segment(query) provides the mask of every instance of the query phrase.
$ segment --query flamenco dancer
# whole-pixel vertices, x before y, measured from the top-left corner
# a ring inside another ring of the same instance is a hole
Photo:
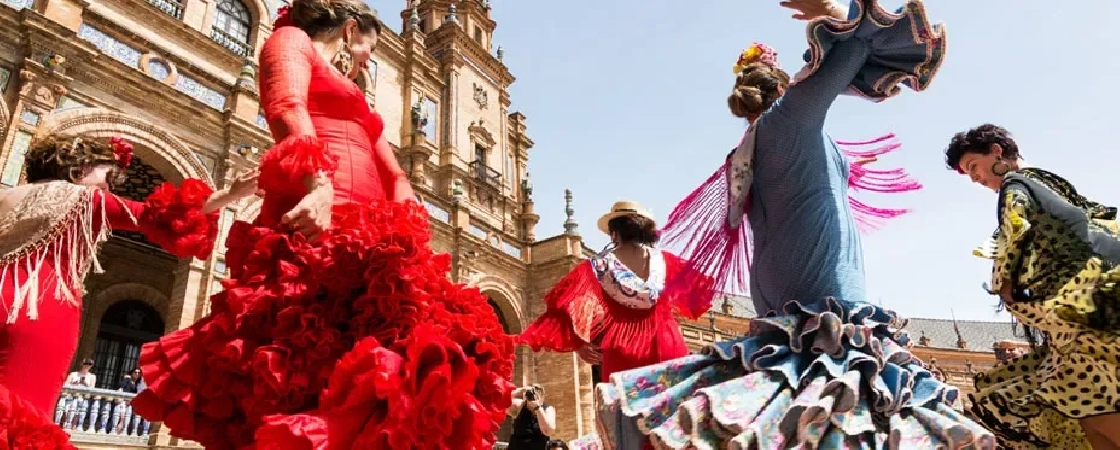
[[[522,333],[521,340],[536,351],[576,352],[590,364],[601,364],[604,380],[614,373],[686,356],[690,353],[673,313],[696,319],[710,308],[712,296],[696,296],[711,292],[703,283],[712,281],[692,272],[687,283],[679,283],[674,290],[665,288],[666,279],[681,279],[688,268],[676,255],[654,247],[659,239],[654,218],[645,208],[635,202],[619,201],[598,220],[598,229],[611,238],[611,244],[601,253],[579,265],[561,280],[543,299],[548,309]],[[626,429],[618,436],[632,436],[638,431],[631,421],[602,418]],[[572,444],[577,448],[598,438],[590,436]],[[637,448],[642,445],[640,439],[627,446],[619,448]]]
[[[431,251],[428,215],[420,206],[385,137],[382,117],[371,111],[354,79],[366,68],[381,26],[371,9],[361,0],[297,0],[282,10],[260,55],[260,96],[276,145],[262,157],[259,184],[265,195],[260,214],[253,224],[238,222],[231,228],[226,256],[231,272],[224,291],[211,298],[212,314],[143,348],[140,363],[149,385],[133,402],[134,410],[151,421],[162,421],[174,436],[197,441],[209,449],[481,449],[490,447],[511,400],[514,345],[480,291],[449,282],[450,258]]]
[[[874,0],[853,0],[848,8],[817,0],[795,0],[782,3],[799,11],[798,18],[810,18],[808,64],[793,84],[778,66],[775,52],[759,44],[746,51],[735,68],[737,79],[728,103],[733,114],[751,123],[744,138],[719,171],[673,211],[662,234],[667,241],[684,243],[683,258],[716,279],[715,288],[739,283],[751,250],[750,293],[761,318],[752,321],[750,336],[709,346],[704,353],[616,374],[596,391],[606,410],[616,409],[638,422],[638,427],[657,448],[903,448],[995,449],[995,437],[953,409],[958,390],[938,381],[906,347],[908,339],[899,329],[905,323],[892,312],[867,303],[858,219],[874,209],[855,207],[849,197],[853,177],[841,146],[822,132],[824,120],[836,97],[850,88],[873,101],[897,95],[900,82],[919,92],[928,86],[941,62],[945,46],[944,29],[929,24],[922,2],[912,0],[896,13],[888,13]],[[851,153],[875,153],[871,144],[853,148]],[[891,178],[867,171],[863,176]]]
[[[1083,198],[1069,181],[1043,169],[1027,167],[1017,144],[1005,128],[987,124],[954,135],[945,153],[949,168],[998,193],[998,229],[990,258],[994,260],[990,292],[1000,297],[1001,303],[1026,330],[1032,350],[975,377],[976,394],[972,395],[971,412],[999,437],[1006,448],[1120,449],[1120,390],[1120,296],[1115,283],[1120,280],[1120,232],[1117,228],[1117,210]]]
[[[19,450],[73,449],[67,434],[51,421],[67,370],[78,344],[84,278],[92,267],[96,274],[102,271],[97,259],[97,248],[109,238],[111,230],[140,231],[155,244],[180,257],[208,258],[217,234],[217,210],[256,191],[255,174],[239,177],[228,189],[215,193],[201,180],[187,179],[179,190],[169,183],[162,184],[142,203],[126,200],[109,193],[110,187],[119,183],[132,159],[132,146],[123,140],[46,134],[37,138],[24,158],[28,184],[0,191],[0,296],[6,319],[0,327],[0,448]]]

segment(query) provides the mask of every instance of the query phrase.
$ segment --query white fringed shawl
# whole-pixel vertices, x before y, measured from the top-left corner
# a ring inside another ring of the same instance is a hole
[[[7,323],[14,323],[23,309],[27,310],[27,317],[33,320],[38,318],[38,306],[43,297],[40,287],[54,283],[53,298],[78,307],[80,297],[84,292],[84,279],[92,266],[95,273],[103,272],[96,255],[99,246],[108,239],[111,232],[104,201],[118,199],[108,192],[97,196],[96,188],[60,181],[38,184],[22,199],[8,215],[0,219],[0,291],[11,292],[12,298],[0,299],[7,308]]]

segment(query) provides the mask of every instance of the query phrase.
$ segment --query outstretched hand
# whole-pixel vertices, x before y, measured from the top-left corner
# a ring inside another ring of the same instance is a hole
[[[841,19],[846,18],[839,15],[843,9],[832,0],[785,0],[778,3],[783,7],[797,11],[792,16],[793,19],[800,20],[811,20],[822,16],[826,16]]]

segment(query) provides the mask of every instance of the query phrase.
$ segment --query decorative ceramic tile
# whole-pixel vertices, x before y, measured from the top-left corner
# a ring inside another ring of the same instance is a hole
[[[508,242],[502,241],[502,250],[506,253],[519,259],[522,258],[522,249],[513,245]]]
[[[0,183],[6,186],[14,186],[19,183],[23,169],[26,153],[30,145],[32,138],[32,134],[21,130],[17,132],[14,137],[12,147],[0,178]]]
[[[223,110],[227,100],[226,96],[215,90],[205,86],[198,81],[186,75],[181,74],[177,77],[174,88],[190,96],[212,108],[219,110]]]
[[[59,97],[55,110],[57,112],[81,108],[87,108],[89,105],[76,101],[68,96],[64,95]]]
[[[80,27],[78,33],[78,37],[91,43],[102,52],[119,61],[134,68],[139,68],[139,62],[142,55],[141,51],[126,44],[87,24],[83,23]]]
[[[169,66],[162,61],[155,59],[149,59],[147,66],[147,74],[152,77],[158,80],[166,80],[171,74],[171,70]]]
[[[20,117],[21,122],[27,125],[32,126],[37,126],[40,120],[40,115],[34,112],[24,108],[21,112]]]
[[[440,221],[446,223],[450,223],[450,213],[446,210],[428,201],[424,201],[424,205],[428,212],[430,216],[435,218]]]
[[[1,2],[14,8],[14,9],[19,10],[31,8],[34,4],[34,0],[0,0]]]
[[[262,112],[260,112],[257,117],[256,122],[258,126],[267,130],[269,128],[265,114]]]

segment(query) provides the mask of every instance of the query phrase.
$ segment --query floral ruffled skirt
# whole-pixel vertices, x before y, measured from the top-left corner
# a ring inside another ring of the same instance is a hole
[[[958,399],[958,390],[937,380],[907,348],[909,338],[899,329],[906,323],[888,310],[865,304],[846,304],[829,298],[819,306],[788,302],[783,314],[752,320],[750,337],[710,345],[700,354],[616,374],[597,388],[602,446],[610,450],[618,438],[612,435],[616,413],[635,422],[656,448],[686,449],[869,448],[915,449],[996,449],[996,437],[952,408]]]
[[[135,411],[152,421],[162,421],[174,436],[197,441],[209,449],[335,449],[428,448],[489,449],[510,401],[514,345],[480,291],[449,282],[450,258],[430,250],[427,213],[416,203],[377,202],[335,206],[332,227],[317,244],[268,228],[240,222],[231,228],[226,259],[232,273],[222,292],[212,297],[212,313],[188,328],[174,332],[142,349],[141,362],[149,387],[132,401]]]

